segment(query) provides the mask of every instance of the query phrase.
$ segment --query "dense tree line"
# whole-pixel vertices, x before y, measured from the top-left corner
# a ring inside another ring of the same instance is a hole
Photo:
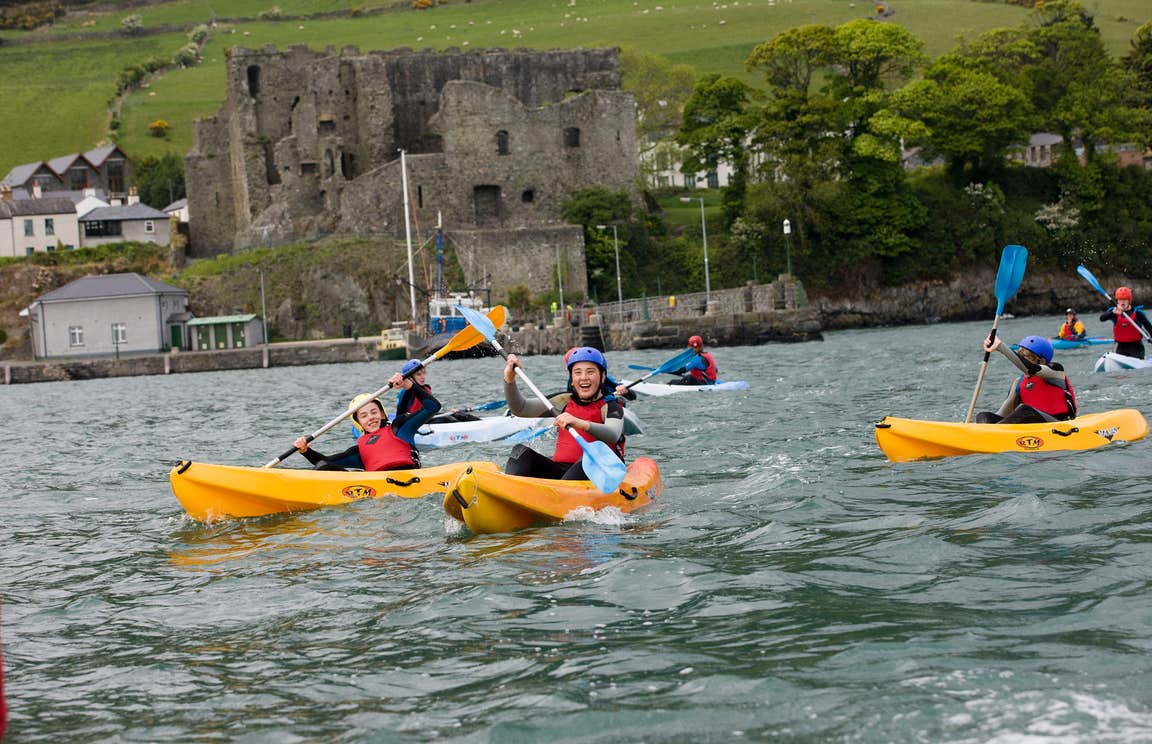
[[[835,27],[814,24],[790,29],[756,47],[745,64],[764,79],[763,91],[719,74],[701,77],[684,102],[676,141],[688,150],[684,171],[712,170],[723,160],[736,171],[722,191],[724,231],[710,231],[714,287],[741,284],[758,263],[761,274],[773,275],[785,268],[784,218],[792,224],[790,249],[794,272],[812,286],[836,287],[954,276],[974,266],[993,266],[1004,243],[1026,244],[1034,265],[1070,270],[1078,261],[1135,275],[1152,276],[1152,174],[1140,165],[1121,167],[1116,149],[1123,144],[1142,152],[1152,145],[1152,20],[1139,28],[1126,55],[1117,61],[1105,49],[1091,13],[1075,0],[1038,2],[1022,26],[991,30],[936,59],[926,59],[921,42],[900,25],[861,19]],[[686,261],[676,275],[688,280],[700,273],[682,241],[644,230],[636,222],[629,249],[658,265]],[[1048,168],[1025,167],[1020,159],[1032,133],[1058,135],[1055,162]],[[590,287],[602,282],[606,267],[597,249],[590,252]],[[912,148],[923,167],[906,167],[904,157]],[[593,230],[590,239],[602,245],[604,239]],[[604,221],[609,215],[593,210],[594,219]]]

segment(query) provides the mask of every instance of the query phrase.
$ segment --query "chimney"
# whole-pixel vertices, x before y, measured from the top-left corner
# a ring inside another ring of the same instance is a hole
[[[12,201],[12,191],[11,187],[5,184],[0,184],[0,201]]]
[[[137,189],[135,186],[131,186],[127,198],[127,205],[139,204],[139,198]]]
[[[41,185],[39,181],[34,180],[32,183],[32,197],[39,200],[42,196],[42,192]]]
[[[91,197],[95,197],[96,193],[96,189],[93,187],[88,187],[83,190],[83,196],[86,198]]]

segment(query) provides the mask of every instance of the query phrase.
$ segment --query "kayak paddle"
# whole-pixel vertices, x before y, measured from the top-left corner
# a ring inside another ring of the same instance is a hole
[[[1027,248],[1017,245],[1007,245],[1003,250],[995,284],[995,294],[997,298],[997,308],[991,331],[988,338],[990,342],[995,340],[999,321],[1007,301],[1015,295],[1022,281],[1027,261]],[[964,423],[970,423],[989,361],[990,352],[985,351],[976,386]]]
[[[644,367],[637,365],[627,365],[632,369],[647,369],[651,371],[638,379],[626,385],[629,389],[657,374],[662,373],[670,373],[674,370],[679,369],[689,362],[696,354],[694,349],[688,348],[679,353],[656,368]]]
[[[460,351],[476,346],[484,341],[485,337],[471,326],[468,326],[458,332],[442,347],[425,359],[403,376],[406,380],[430,363],[439,359],[454,351]],[[305,438],[310,442],[331,429],[353,414],[353,410],[347,410],[342,413],[311,434]],[[504,323],[506,310],[503,306],[497,306],[490,311],[487,317],[477,313],[494,328]],[[298,451],[294,446],[263,466],[267,468],[274,467]],[[378,397],[393,387],[392,382],[370,394],[372,398]]]
[[[1109,294],[1101,285],[1090,271],[1082,265],[1077,266],[1077,273],[1111,302],[1115,302]],[[1139,325],[1125,312],[1120,313],[1136,328],[1147,341],[1152,341],[1147,332]]]
[[[626,477],[626,466],[607,444],[599,440],[587,441],[569,425],[565,427],[583,451],[582,464],[585,474],[601,493],[610,493],[616,490]],[[506,361],[509,355],[495,339],[495,328],[490,320],[476,310],[459,306],[455,307],[465,317],[469,324],[480,332]],[[522,367],[516,366],[515,373],[548,408],[553,416],[557,416],[561,413],[527,376]]]

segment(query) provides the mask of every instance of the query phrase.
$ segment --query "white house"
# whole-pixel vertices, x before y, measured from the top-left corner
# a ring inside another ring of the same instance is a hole
[[[123,354],[158,353],[183,346],[184,324],[187,320],[188,293],[184,290],[135,273],[86,276],[41,296],[27,308],[32,330],[34,358],[117,356]]]
[[[187,223],[189,219],[188,203],[187,198],[182,198],[164,207],[162,211],[171,217],[176,218],[178,222]]]
[[[170,241],[170,228],[168,215],[150,206],[132,200],[137,197],[129,196],[130,204],[99,207],[88,212],[80,217],[81,242],[84,247],[127,240],[142,242],[152,242],[166,246]]]
[[[77,217],[72,200],[65,198],[38,198],[13,200],[5,198],[11,191],[3,191],[0,195],[0,257],[26,256],[38,253],[55,251],[59,248],[70,250],[81,245]]]

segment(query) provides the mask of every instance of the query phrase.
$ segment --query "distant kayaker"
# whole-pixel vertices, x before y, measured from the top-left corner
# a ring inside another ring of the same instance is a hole
[[[680,379],[669,383],[675,385],[708,385],[715,384],[717,379],[717,368],[713,357],[710,352],[704,351],[704,342],[701,336],[695,335],[689,338],[687,345],[696,352],[695,357],[679,370],[672,373],[682,375]]]
[[[414,413],[396,416],[393,422],[389,423],[382,402],[367,393],[358,395],[350,401],[348,408],[354,411],[352,418],[354,425],[363,432],[355,445],[336,455],[328,456],[313,449],[305,436],[295,439],[294,446],[318,469],[327,470],[362,469],[368,471],[378,471],[416,468],[420,466],[419,455],[413,443],[417,431],[442,407],[435,398],[400,373],[395,373],[390,380],[393,386],[412,390],[421,407]]]
[[[979,412],[975,418],[975,423],[989,424],[1038,423],[1072,419],[1076,416],[1077,408],[1074,388],[1061,365],[1052,361],[1054,351],[1051,342],[1039,336],[1028,336],[1021,340],[1017,352],[1005,347],[999,338],[984,341],[984,350],[989,353],[998,350],[1025,374],[1016,380],[1008,396],[997,412]]]
[[[1066,309],[1066,320],[1060,327],[1057,338],[1064,340],[1074,341],[1083,339],[1087,337],[1085,325],[1078,318],[1076,311],[1072,308]]]
[[[426,381],[426,367],[421,367],[422,361],[413,359],[408,361],[403,365],[401,373],[406,375],[415,370],[411,375],[414,385],[410,388],[402,389],[398,394],[396,408],[397,416],[404,414],[414,414],[422,409],[422,402],[415,396],[414,389],[419,387],[431,396],[432,390]],[[480,421],[479,417],[456,409],[451,409],[445,412],[439,413],[426,422],[432,424],[454,423]]]
[[[1144,337],[1141,333],[1141,327],[1152,336],[1152,324],[1143,311],[1143,306],[1133,307],[1133,297],[1131,289],[1125,285],[1117,288],[1114,294],[1116,305],[1107,309],[1100,317],[1100,322],[1110,322],[1114,324],[1113,337],[1116,344],[1114,353],[1140,359],[1145,359],[1145,350],[1142,341]]]
[[[569,377],[568,388],[569,397],[554,424],[558,429],[555,451],[550,458],[522,444],[515,446],[505,467],[506,474],[553,479],[588,480],[581,463],[583,450],[564,426],[570,426],[586,441],[598,440],[607,444],[623,459],[624,444],[623,421],[623,408],[614,395],[604,393],[607,380],[607,362],[600,350],[590,347],[579,347],[570,351],[566,359]],[[505,397],[512,415],[524,417],[540,417],[549,415],[549,409],[539,400],[525,400],[517,387],[515,369],[519,364],[517,355],[508,356],[503,376]]]

